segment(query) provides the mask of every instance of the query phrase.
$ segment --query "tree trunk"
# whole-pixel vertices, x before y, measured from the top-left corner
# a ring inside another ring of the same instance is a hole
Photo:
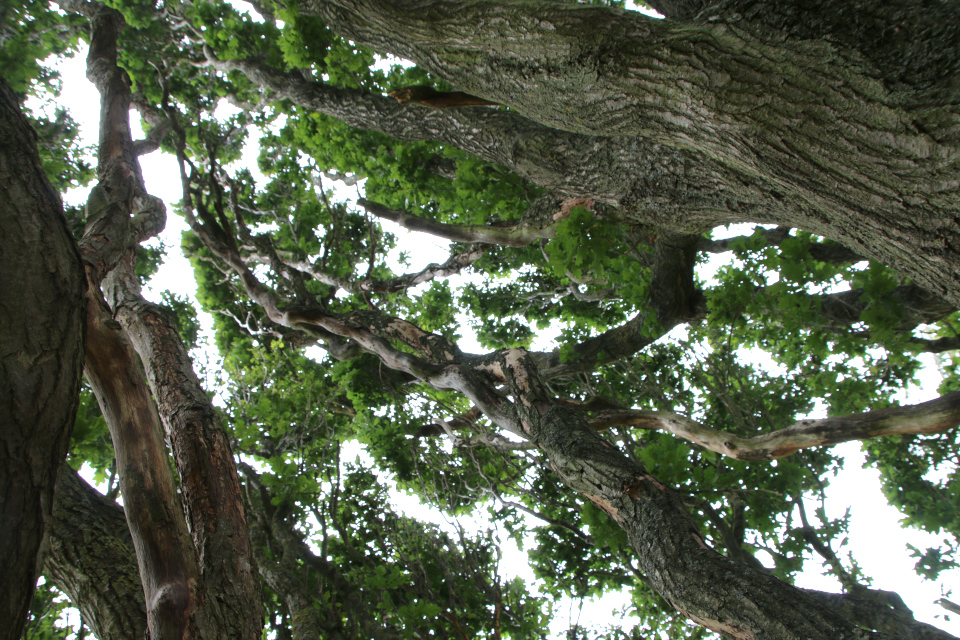
[[[44,575],[69,597],[71,603],[80,610],[84,622],[99,640],[126,640],[143,638],[147,628],[146,607],[138,569],[135,549],[123,510],[119,505],[100,494],[67,465],[62,465],[59,473],[52,521],[50,551],[43,568]]]
[[[91,327],[87,353],[87,373],[109,426],[116,451],[122,493],[139,563],[141,580],[146,596],[148,624],[152,638],[230,638],[249,640],[260,638],[263,624],[261,591],[241,500],[235,464],[219,417],[197,380],[182,341],[168,315],[141,298],[133,267],[135,245],[153,236],[165,225],[164,203],[146,192],[129,126],[130,80],[118,63],[117,40],[125,25],[121,13],[94,2],[73,7],[89,17],[92,35],[87,64],[88,76],[101,93],[99,180],[87,205],[88,224],[80,246],[90,282],[102,285],[113,307],[108,310],[99,295],[90,297]],[[176,490],[161,427],[161,419],[171,444],[180,483]],[[140,364],[145,368],[151,387],[147,387]]]
[[[61,201],[46,178],[37,151],[35,134],[19,108],[18,100],[4,80],[0,79],[0,192],[0,576],[0,640],[19,639],[38,576],[38,560],[42,560],[41,545],[51,513],[57,470],[65,458],[76,414],[83,357],[84,333],[83,295],[85,286],[80,259],[63,217]]]
[[[203,589],[217,603],[204,616],[218,621],[203,631],[205,636],[254,640],[260,636],[263,626],[263,606],[261,586],[252,547],[234,458],[220,416],[201,386],[170,312],[142,298],[133,267],[134,252],[130,251],[103,283],[114,313],[141,358],[176,462],[184,508],[200,565]]]
[[[198,604],[199,572],[196,556],[183,518],[158,415],[135,352],[97,292],[89,291],[88,296],[88,324],[85,374],[95,394],[109,428],[115,451],[121,492],[137,558],[147,609],[147,621],[151,640],[183,640],[199,637],[195,616]]]
[[[710,19],[692,23],[653,20],[640,14],[601,7],[564,3],[352,0],[313,0],[300,8],[317,14],[344,37],[414,61],[460,89],[508,106],[535,124],[582,137],[576,155],[594,166],[572,170],[583,187],[571,196],[596,197],[607,190],[626,215],[661,225],[685,227],[714,213],[715,222],[748,221],[785,224],[825,236],[892,267],[960,307],[960,226],[955,215],[960,207],[960,91],[955,84],[960,18],[951,2],[932,5],[920,12],[901,3],[818,3],[810,10],[788,3],[729,3],[711,9]],[[536,137],[513,138],[511,168],[547,187],[529,166]],[[566,165],[561,149],[540,148],[544,157]],[[643,156],[647,170],[634,171]],[[473,138],[492,135],[482,129]]]
[[[676,493],[600,437],[577,410],[553,404],[540,379],[533,359],[521,349],[500,351],[499,370],[514,401],[496,400],[484,412],[519,426],[520,433],[541,448],[564,483],[603,509],[626,533],[648,584],[679,612],[700,625],[732,638],[755,640],[844,640],[886,637],[862,629],[834,609],[822,605],[797,588],[765,572],[723,556],[708,546]]]

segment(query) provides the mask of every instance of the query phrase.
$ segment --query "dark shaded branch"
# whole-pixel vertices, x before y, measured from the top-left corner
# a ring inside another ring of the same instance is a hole
[[[161,142],[172,129],[172,123],[148,101],[140,92],[131,95],[131,103],[137,110],[143,119],[151,128],[144,139],[132,142],[134,155],[139,156],[147,154],[159,149]]]
[[[818,602],[834,608],[859,625],[879,631],[899,640],[956,640],[956,637],[931,625],[915,620],[911,612],[892,608],[879,603],[873,599],[860,597],[856,594],[835,594],[803,589],[804,593]]]
[[[309,640],[321,637],[333,640],[362,637],[378,640],[399,640],[400,636],[395,629],[381,624],[371,615],[372,609],[363,591],[350,582],[339,566],[313,553],[282,509],[269,507],[271,495],[254,469],[248,465],[241,463],[240,468],[245,478],[256,490],[259,499],[246,502],[253,514],[253,530],[257,545],[260,573],[271,589],[281,597],[291,617],[293,640]],[[334,604],[323,602],[325,595],[315,588],[309,588],[308,571],[316,572],[330,589],[329,594],[334,596]],[[346,625],[339,615],[324,615],[324,608],[347,611]],[[372,564],[371,559],[359,553],[352,561],[363,566]]]
[[[702,295],[695,287],[693,277],[696,251],[700,238],[695,235],[682,235],[660,232],[655,240],[650,295],[646,308],[625,324],[583,341],[574,347],[567,361],[561,363],[559,351],[531,354],[545,379],[591,370],[602,364],[628,357],[659,339],[677,325],[700,318],[707,312]]]
[[[502,106],[498,104],[460,91],[446,92],[438,91],[431,86],[419,85],[406,87],[387,92],[401,104],[409,103],[434,108],[456,108],[476,106]]]
[[[833,264],[856,263],[867,259],[841,244],[813,242],[808,246],[808,254],[812,259]],[[749,236],[738,236],[716,240],[702,238],[698,246],[698,251],[716,254],[731,251],[733,243],[747,240]],[[781,226],[773,229],[762,227],[756,227],[753,232],[762,231],[767,246],[780,246],[789,235],[791,227]]]
[[[446,421],[446,426],[452,430],[459,430],[472,429],[478,419],[482,416],[482,412],[476,407],[472,407],[467,413],[454,416]],[[443,424],[431,423],[422,426],[417,433],[417,437],[426,437],[442,435],[447,432]]]
[[[702,0],[646,0],[646,4],[668,19],[678,21],[686,21],[695,17],[704,7],[706,3]]]
[[[913,283],[898,286],[884,295],[883,304],[903,310],[898,329],[908,331],[921,324],[928,324],[938,321],[954,311],[956,306],[946,300]],[[837,325],[846,326],[860,322],[861,313],[869,307],[860,288],[843,292],[819,296],[820,304],[820,317],[825,325]]]
[[[913,344],[918,344],[924,352],[937,354],[955,350],[960,349],[960,337],[956,336],[933,339],[914,338],[909,341]]]
[[[879,297],[875,295],[866,295],[863,289],[850,289],[836,293],[820,294],[790,294],[806,298],[809,308],[818,310],[815,316],[804,324],[811,329],[824,328],[829,332],[839,331],[849,335],[850,327],[861,323],[864,312],[877,304],[898,313],[893,328],[900,332],[909,333],[920,325],[938,322],[956,310],[952,303],[913,283],[906,283],[898,286]],[[763,321],[777,323],[781,321],[782,311],[777,302],[779,293],[768,297],[765,287],[756,287],[754,300],[759,300],[763,306],[760,312]],[[951,338],[933,340],[911,337],[910,342],[922,346],[924,351],[941,352],[955,348],[956,342]],[[867,338],[868,333],[864,331],[857,334]],[[738,309],[732,309],[733,313],[740,313]]]
[[[596,543],[593,537],[583,531],[578,527],[564,520],[551,517],[539,512],[524,505],[520,502],[505,500],[497,494],[496,497],[503,505],[520,510],[550,525],[559,527],[568,531],[585,544],[592,546]]]
[[[800,517],[802,526],[801,533],[803,538],[810,546],[823,560],[840,582],[844,589],[849,592],[862,592],[866,590],[843,565],[830,546],[822,541],[814,528],[809,523],[802,497],[798,496],[793,499]],[[899,604],[904,606],[901,599]]]
[[[760,562],[751,554],[745,551],[742,547],[743,540],[738,537],[737,533],[707,501],[701,500],[696,505],[707,517],[710,522],[720,534],[723,545],[727,551],[727,556],[733,560],[747,564],[758,570],[766,570]],[[740,508],[742,509],[742,502]]]
[[[52,523],[50,551],[44,566],[44,575],[69,597],[72,604],[80,610],[83,620],[100,640],[126,640],[145,637],[147,622],[143,588],[140,581],[135,550],[123,509],[115,502],[105,497],[88,484],[69,465],[62,465],[58,478]]]

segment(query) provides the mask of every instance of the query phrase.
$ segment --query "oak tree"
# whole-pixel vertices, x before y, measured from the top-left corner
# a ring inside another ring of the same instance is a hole
[[[219,2],[109,3],[63,0],[56,11],[42,2],[14,2],[2,26],[4,73],[18,93],[42,93],[49,73],[22,52],[57,53],[81,36],[89,41],[87,73],[102,99],[96,181],[83,209],[66,211],[77,241],[41,250],[16,222],[26,216],[5,194],[3,235],[64,264],[47,269],[60,276],[81,262],[87,291],[68,305],[36,284],[37,300],[70,312],[23,306],[3,330],[4,354],[22,352],[40,318],[84,319],[84,387],[68,376],[43,427],[64,436],[77,421],[68,467],[57,448],[34,463],[47,482],[59,473],[42,569],[99,638],[259,637],[264,626],[282,638],[543,637],[551,600],[628,589],[640,636],[767,638],[947,638],[951,635],[915,620],[897,594],[876,589],[840,547],[847,520],[810,507],[842,462],[829,445],[860,440],[908,524],[947,536],[943,547],[914,551],[925,577],[952,567],[959,523],[956,474],[960,401],[955,354],[960,261],[956,214],[960,200],[960,19],[956,3],[729,1],[650,2],[664,20],[606,5],[555,1],[311,0],[233,5]],[[199,303],[214,316],[223,404],[217,409],[199,382],[187,352],[198,336],[190,305],[170,295],[161,306],[140,294],[152,260],[142,245],[165,227],[165,205],[149,193],[137,158],[157,151],[175,156],[183,195],[175,210],[190,225],[181,247],[194,263]],[[485,513],[528,548],[541,594],[499,574],[497,547],[489,537],[444,531],[392,511],[379,475],[449,514]],[[3,165],[42,185],[44,169],[61,188],[89,177],[70,147],[69,129],[38,126],[38,151],[23,117],[4,110],[4,126],[24,139]],[[895,407],[890,396],[912,383],[922,353],[939,353],[944,377],[939,399]],[[397,237],[382,221],[451,243],[443,264],[392,253]],[[828,593],[794,587],[806,553],[819,556],[844,592]],[[102,496],[72,471],[85,462],[110,483]],[[709,255],[735,257],[708,281],[701,277]],[[344,203],[330,189],[337,182],[361,189],[360,197]],[[127,119],[135,107],[148,133],[135,141]],[[251,144],[258,145],[257,173],[238,162]],[[745,236],[721,238],[724,225],[755,224]],[[31,593],[29,570],[15,591],[21,609]],[[479,354],[463,347],[464,324],[475,332]],[[27,412],[19,408],[4,420],[4,438]],[[368,462],[342,459],[359,441]],[[760,351],[775,367],[759,367],[750,356]],[[18,197],[32,208],[43,199],[33,192]],[[43,532],[21,533],[38,550]],[[16,528],[4,514],[2,537]]]

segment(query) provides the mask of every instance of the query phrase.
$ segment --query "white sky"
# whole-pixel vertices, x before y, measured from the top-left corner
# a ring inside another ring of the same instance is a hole
[[[886,502],[881,491],[877,470],[862,468],[863,456],[857,443],[847,443],[836,448],[846,459],[844,470],[832,480],[827,492],[827,513],[839,517],[848,506],[852,512],[848,544],[839,555],[843,558],[850,549],[866,574],[874,578],[874,587],[898,592],[914,612],[916,618],[939,627],[955,635],[960,635],[960,620],[944,621],[945,611],[934,602],[959,583],[960,571],[944,572],[938,582],[923,582],[913,571],[913,561],[905,548],[908,542],[921,549],[935,545],[939,538],[913,529],[905,530],[899,525],[900,514]],[[168,225],[162,236],[163,242],[172,248],[160,272],[145,293],[156,301],[164,289],[193,298],[196,288],[189,263],[179,252],[180,234],[186,227],[182,219],[172,214],[170,205],[180,200],[180,181],[174,158],[156,152],[140,159],[150,193],[164,199],[168,207]],[[62,64],[63,92],[61,103],[69,106],[72,116],[80,123],[86,145],[95,143],[98,129],[99,99],[93,87],[85,80],[84,59],[79,56]],[[562,602],[556,612],[556,622],[551,629],[556,638],[573,622],[587,625],[612,623],[621,619],[614,611],[625,603],[625,599],[614,594],[600,602],[587,602],[579,613],[577,603]],[[436,239],[408,233],[394,225],[393,231],[414,261],[409,270],[420,269],[430,262],[443,262],[448,255],[445,243]],[[836,579],[821,576],[816,562],[811,562],[797,581],[798,586],[837,592],[841,589]],[[933,366],[927,366],[922,388],[912,390],[899,400],[904,403],[917,403],[935,397],[939,378]],[[510,541],[506,541],[503,568],[508,575],[520,575],[533,581],[523,556]],[[408,496],[396,496],[396,504],[410,514],[444,524],[442,514],[427,512]],[[66,195],[65,200],[76,205],[87,197],[85,191]],[[245,159],[256,172],[256,149],[248,148]],[[712,271],[727,258],[721,257],[702,271]],[[463,348],[468,351],[481,351],[479,347],[466,343]],[[139,119],[134,112],[131,123],[137,131]],[[739,235],[743,230],[731,229],[730,235]],[[209,332],[210,323],[207,319],[203,324]],[[460,333],[470,333],[465,326]]]

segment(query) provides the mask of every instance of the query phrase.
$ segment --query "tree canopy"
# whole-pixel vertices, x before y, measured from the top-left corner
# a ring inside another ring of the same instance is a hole
[[[826,485],[845,461],[830,446],[858,440],[906,525],[944,536],[940,547],[913,550],[917,572],[930,580],[957,566],[960,349],[960,3],[657,0],[658,20],[611,3],[550,0],[302,0],[298,2],[15,0],[0,9],[0,150],[2,434],[11,471],[0,477],[4,584],[1,605],[15,623],[0,638],[56,637],[54,587],[66,595],[99,640],[190,638],[544,638],[555,601],[627,590],[636,626],[570,629],[569,638],[953,638],[915,618],[897,593],[875,589],[844,542],[849,517],[830,517],[822,502]],[[163,257],[151,240],[166,226],[167,207],[147,189],[138,159],[150,152],[176,157],[182,197],[171,209],[188,224],[180,249],[193,264],[199,306],[212,315],[217,360],[201,385],[190,354],[199,354],[199,323],[192,302],[168,293],[152,303],[140,291]],[[73,51],[88,44],[87,74],[103,101],[94,169],[67,106],[21,115],[26,97],[57,102],[57,78],[48,58]],[[481,515],[525,547],[538,587],[504,576],[498,540],[488,532],[436,527],[391,508],[386,481],[450,516]],[[923,354],[933,353],[943,376],[939,399],[898,407],[892,397],[913,383]],[[445,262],[426,264],[417,251],[398,252],[397,228],[450,244]],[[813,555],[841,584],[840,594],[797,588],[792,582]],[[62,208],[54,193],[88,186],[86,206]],[[104,496],[76,473],[84,464],[107,486]],[[256,172],[239,161],[250,147],[258,151]],[[145,137],[133,139],[130,110],[140,116]],[[724,233],[730,224],[751,225],[743,236]],[[713,256],[731,258],[707,276]]]

